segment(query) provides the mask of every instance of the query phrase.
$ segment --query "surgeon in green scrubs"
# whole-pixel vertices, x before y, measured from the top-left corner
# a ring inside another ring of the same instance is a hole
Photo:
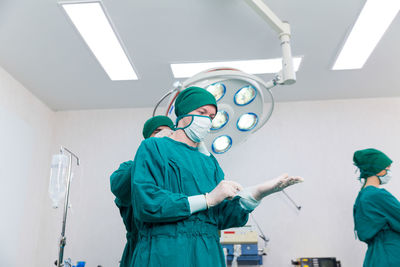
[[[204,139],[211,127],[211,123],[217,112],[217,106],[214,96],[202,88],[196,87],[189,87],[180,93],[175,102],[175,113],[177,117],[177,124],[174,132],[170,137],[146,139],[142,142],[136,154],[132,170],[132,203],[135,223],[138,229],[139,237],[131,266],[140,267],[157,267],[161,266],[182,267],[192,266],[201,267],[216,267],[225,266],[224,254],[220,245],[218,230],[245,225],[248,219],[248,215],[258,204],[261,199],[275,190],[279,190],[289,185],[299,182],[300,178],[284,175],[275,179],[272,183],[265,183],[246,190],[236,182],[224,180],[224,174],[214,156],[202,154],[198,150],[199,143]]]
[[[386,183],[391,179],[390,170],[392,160],[379,150],[370,148],[356,151],[353,158],[354,164],[360,169],[360,179],[364,179],[362,188],[358,195],[354,205],[353,213],[356,233],[359,239],[368,245],[368,249],[366,253],[363,266],[366,267],[395,267],[400,266],[400,202],[390,193],[379,186]]]
[[[134,224],[133,219],[133,213],[131,197],[131,169],[134,161],[128,161],[121,164],[117,170],[110,176],[111,192],[116,196],[115,202],[120,211],[120,214],[124,222],[127,233],[126,235],[127,241],[120,263],[121,267],[130,267],[133,254],[137,241],[137,228]],[[170,135],[174,126],[170,118],[163,116],[155,116],[146,121],[143,128],[143,136],[145,139],[159,135]]]

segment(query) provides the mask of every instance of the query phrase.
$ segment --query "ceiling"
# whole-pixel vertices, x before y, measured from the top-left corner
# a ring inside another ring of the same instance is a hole
[[[112,108],[152,107],[164,93],[171,89],[174,80],[169,63],[263,59],[281,57],[279,42],[275,32],[242,0],[170,0],[166,1],[144,0],[118,1],[106,0],[102,1],[132,60],[139,77],[137,81],[111,81],[67,18],[56,0],[0,0],[0,65],[53,110],[101,109]],[[309,0],[263,0],[281,19],[289,21],[292,29],[292,52],[294,56],[304,56],[303,61],[297,74],[297,83],[290,86],[277,87],[272,90],[277,101],[292,101],[400,96],[400,29],[400,15],[398,15],[362,70],[330,71],[338,52],[366,0],[341,0],[331,1]],[[266,80],[273,76],[261,75]]]

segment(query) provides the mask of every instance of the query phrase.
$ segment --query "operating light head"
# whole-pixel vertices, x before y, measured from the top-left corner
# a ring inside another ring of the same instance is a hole
[[[211,146],[213,153],[217,154],[221,154],[224,153],[230,149],[232,145],[232,138],[228,135],[221,135],[214,139],[211,145]]]
[[[226,68],[218,68],[204,71],[190,78],[182,83],[182,89],[193,86],[201,88],[211,93],[215,98],[218,107],[218,111],[212,122],[210,132],[204,140],[207,149],[215,154],[221,154],[225,153],[235,146],[246,140],[249,134],[253,133],[263,126],[272,114],[274,103],[272,95],[267,84],[256,76],[247,74],[236,69]],[[177,97],[177,94],[171,96],[170,103],[168,110],[168,116],[174,117],[174,101]]]
[[[237,126],[238,130],[243,131],[249,131],[253,129],[257,125],[258,121],[258,116],[254,113],[249,112],[251,113],[246,113],[240,116],[238,120],[237,121]]]
[[[237,105],[242,106],[246,105],[250,103],[256,98],[257,92],[253,85],[247,85],[237,91],[234,96],[234,103]]]
[[[208,86],[207,86],[206,90],[213,94],[217,102],[224,96],[226,92],[226,88],[224,84],[219,82],[217,83],[212,84]]]
[[[278,17],[261,1],[249,0],[248,4],[267,21],[278,34],[282,51],[282,60],[278,63],[279,67],[271,72],[276,74],[270,81],[266,82],[257,77],[233,68],[232,66],[238,66],[236,61],[227,62],[231,67],[217,68],[213,68],[199,73],[186,80],[176,88],[165,95],[161,99],[157,104],[153,112],[153,117],[159,104],[171,93],[172,97],[166,113],[173,116],[174,102],[178,92],[183,89],[192,86],[200,87],[210,92],[215,98],[217,105],[217,109],[219,113],[212,124],[210,133],[205,142],[214,153],[225,153],[233,146],[245,141],[249,134],[253,133],[262,127],[268,120],[272,114],[274,106],[274,101],[270,89],[277,85],[289,85],[296,82],[296,75],[291,52],[290,41],[291,32],[289,23],[280,21]],[[262,65],[260,60],[256,65],[248,64],[255,61],[253,60],[241,62],[248,72],[255,73],[272,73],[269,71],[264,71],[255,70]],[[170,64],[175,77],[188,77],[187,73],[188,65],[184,66],[185,75],[177,74],[177,66],[181,64]],[[214,66],[215,63],[202,63],[202,66],[210,64]],[[302,58],[298,58],[298,65]]]
[[[214,131],[221,129],[228,123],[229,119],[229,117],[228,112],[227,112],[224,110],[219,110],[216,115],[214,119],[212,121],[212,125],[211,130]]]

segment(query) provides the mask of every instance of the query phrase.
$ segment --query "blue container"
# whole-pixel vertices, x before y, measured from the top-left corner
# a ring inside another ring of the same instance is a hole
[[[85,267],[85,262],[84,261],[81,261],[77,262],[77,263],[76,267]]]

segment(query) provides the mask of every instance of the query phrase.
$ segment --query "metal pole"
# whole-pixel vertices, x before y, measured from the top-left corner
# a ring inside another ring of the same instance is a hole
[[[282,191],[282,192],[291,202],[299,211],[301,210],[301,206],[297,205],[295,201],[283,190]]]
[[[62,146],[60,150],[62,154],[65,150],[69,155],[67,177],[67,181],[64,205],[62,228],[59,246],[59,255],[57,265],[59,267],[63,267],[64,265],[63,260],[64,248],[66,244],[66,239],[65,234],[67,215],[68,211],[69,197],[71,180],[72,172],[72,156],[74,156],[77,160],[77,164],[79,167],[79,158],[72,152],[66,148]]]
[[[173,85],[173,89],[166,93],[157,103],[153,111],[152,116],[154,117],[156,113],[156,111],[159,106],[162,102],[166,98],[173,93],[182,89],[182,83],[178,81],[175,81]],[[166,116],[168,114],[169,110],[167,110],[166,112]],[[170,104],[171,106],[171,103]]]
[[[249,6],[267,22],[273,30],[279,34],[279,38],[281,42],[282,56],[282,80],[284,85],[290,85],[296,82],[296,76],[294,70],[291,49],[290,43],[291,35],[291,31],[289,23],[281,21],[271,9],[261,0],[245,0]]]
[[[284,84],[286,85],[290,85],[295,83],[296,81],[296,75],[294,69],[292,56],[290,42],[291,35],[290,34],[290,26],[287,22],[283,24],[287,27],[287,31],[283,32],[279,36],[281,42],[282,56],[282,79]]]

